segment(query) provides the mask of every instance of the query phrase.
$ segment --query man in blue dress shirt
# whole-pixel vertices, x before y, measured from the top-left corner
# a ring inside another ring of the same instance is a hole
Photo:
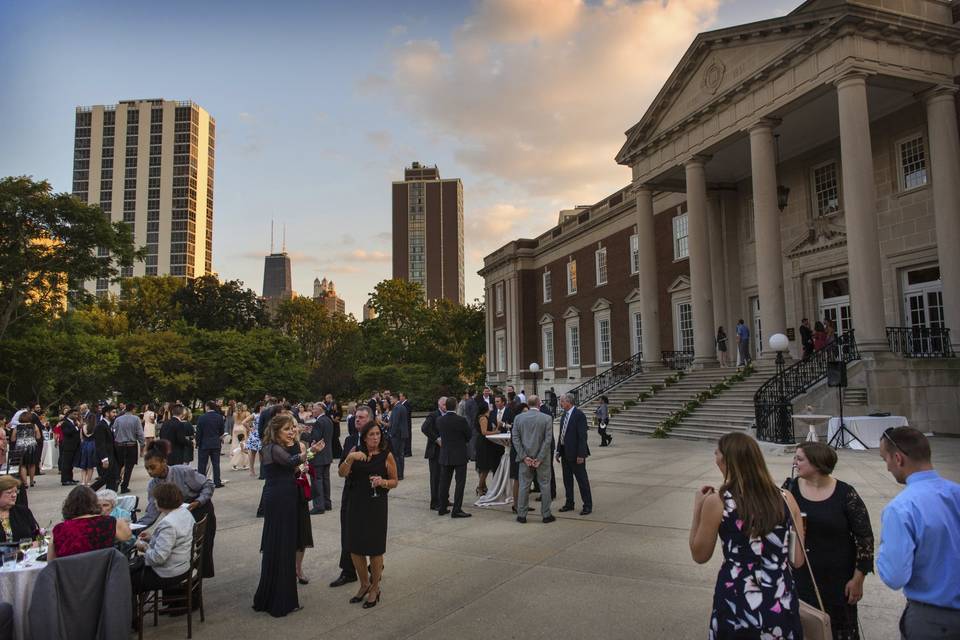
[[[960,640],[960,485],[942,478],[932,469],[930,443],[921,432],[911,427],[899,427],[886,430],[881,439],[880,451],[888,470],[898,482],[907,486],[885,507],[882,516],[881,541],[877,562],[879,576],[887,586],[896,590],[903,589],[907,604],[900,621],[901,634],[905,640],[947,639]]]

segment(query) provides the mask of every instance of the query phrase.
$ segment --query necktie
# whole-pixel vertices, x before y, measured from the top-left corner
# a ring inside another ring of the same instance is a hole
[[[564,440],[565,432],[569,415],[569,413],[565,412],[561,421],[561,424],[559,440],[561,445],[563,444]]]

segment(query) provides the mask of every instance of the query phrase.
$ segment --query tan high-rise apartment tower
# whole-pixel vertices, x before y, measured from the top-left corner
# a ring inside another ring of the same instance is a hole
[[[393,236],[393,278],[420,283],[428,300],[446,298],[459,304],[464,304],[464,266],[463,187],[459,178],[441,179],[437,168],[424,166],[414,161],[404,172],[404,180],[393,182],[392,189]]]
[[[112,221],[132,224],[136,247],[146,247],[146,260],[123,270],[122,276],[169,275],[192,278],[212,273],[213,204],[215,121],[203,108],[192,102],[155,99],[121,101],[115,105],[82,106],[76,108],[73,194],[87,202],[100,205]],[[86,285],[102,295],[112,286],[105,278]]]

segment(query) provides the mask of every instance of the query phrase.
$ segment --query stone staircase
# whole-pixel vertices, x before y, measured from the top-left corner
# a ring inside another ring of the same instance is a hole
[[[609,389],[602,394],[607,396],[609,400],[609,408],[614,409],[620,409],[626,401],[636,401],[642,392],[651,393],[653,385],[663,385],[666,378],[676,373],[670,370],[662,368],[651,372],[642,372]],[[587,416],[589,424],[593,424],[594,411],[599,403],[599,396],[579,407]],[[620,416],[614,416],[611,421],[615,418]],[[622,410],[619,415],[623,415]]]

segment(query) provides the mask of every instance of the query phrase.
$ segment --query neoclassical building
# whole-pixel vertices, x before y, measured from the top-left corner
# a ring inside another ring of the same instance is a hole
[[[895,410],[915,411],[917,403],[936,404],[929,420],[957,424],[960,396],[948,383],[958,371],[949,351],[960,352],[960,145],[957,93],[960,76],[960,4],[946,0],[809,0],[785,17],[699,34],[642,118],[630,128],[615,161],[632,169],[632,183],[596,204],[561,213],[558,225],[535,239],[516,239],[486,257],[481,274],[486,282],[488,381],[524,384],[531,361],[542,365],[541,378],[562,391],[641,351],[645,366],[659,366],[665,352],[691,353],[694,367],[716,366],[715,335],[719,325],[731,335],[739,318],[751,327],[756,356],[770,357],[766,336],[787,333],[793,358],[800,356],[799,325],[802,318],[834,320],[840,333],[853,329],[866,364],[862,371],[873,409],[892,401]],[[896,337],[911,329],[922,329],[924,362],[938,373],[918,375],[919,359],[907,357]],[[923,376],[933,391],[927,397],[911,391],[892,400],[886,390],[923,385]]]

